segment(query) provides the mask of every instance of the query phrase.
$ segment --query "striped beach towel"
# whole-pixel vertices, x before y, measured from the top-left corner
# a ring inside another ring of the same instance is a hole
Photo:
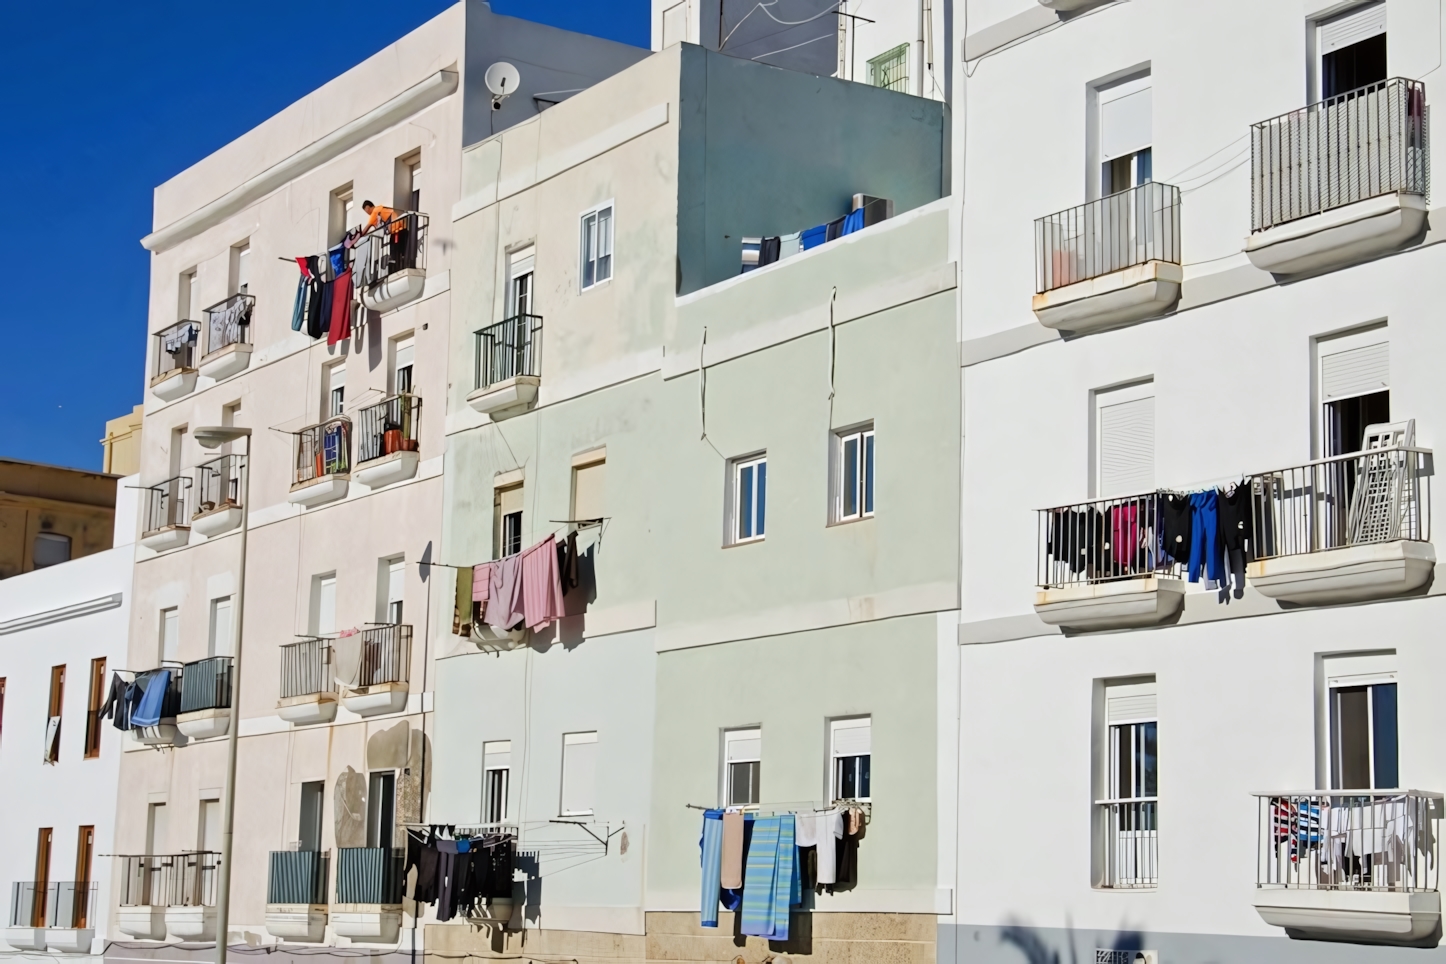
[[[777,941],[788,941],[791,906],[801,902],[801,882],[796,856],[794,816],[790,815],[759,818],[755,821],[746,859],[743,891],[741,933]]]
[[[721,810],[706,810],[704,814],[701,842],[701,858],[700,926],[717,928],[722,855],[723,822]]]

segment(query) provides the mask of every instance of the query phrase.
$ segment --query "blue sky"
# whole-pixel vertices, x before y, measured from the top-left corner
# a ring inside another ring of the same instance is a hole
[[[137,241],[150,230],[152,188],[448,7],[448,0],[353,0],[341,5],[304,0],[281,2],[206,3],[153,0],[134,4],[48,0],[6,6],[7,50],[0,62],[0,112],[9,127],[0,159],[0,183],[8,184],[7,294],[0,298],[0,330],[9,346],[0,356],[9,402],[0,408],[0,456],[99,469],[105,420],[126,413],[143,398],[148,256]],[[494,11],[647,47],[648,0],[493,0]]]

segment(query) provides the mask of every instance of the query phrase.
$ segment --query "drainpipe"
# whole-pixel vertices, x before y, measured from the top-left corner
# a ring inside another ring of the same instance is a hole
[[[921,97],[925,96],[925,51],[924,47],[925,27],[925,14],[926,0],[919,0],[918,10],[917,67],[917,82],[915,86],[915,93]]]

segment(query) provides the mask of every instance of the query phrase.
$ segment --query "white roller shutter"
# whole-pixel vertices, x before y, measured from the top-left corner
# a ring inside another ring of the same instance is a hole
[[[1378,35],[1386,33],[1386,3],[1378,2],[1365,5],[1320,25],[1319,32],[1320,55],[1324,55]]]
[[[1098,426],[1099,478],[1099,496],[1103,498],[1146,492],[1154,489],[1155,410],[1154,396],[1100,405]]]
[[[1107,723],[1111,725],[1133,722],[1156,721],[1158,717],[1156,684],[1153,680],[1145,682],[1106,686],[1106,711]]]
[[[833,754],[838,757],[871,755],[871,719],[838,721],[834,725]]]
[[[1389,389],[1389,342],[1381,342],[1376,344],[1322,356],[1321,363],[1322,401],[1328,401],[1383,391]]]
[[[596,769],[598,751],[597,732],[564,734],[561,810],[562,814],[590,814],[594,811],[595,799]]]
[[[1151,146],[1152,142],[1152,88],[1147,86],[1111,99],[1108,92],[1101,92],[1100,109],[1100,152],[1102,161],[1127,155]]]
[[[511,740],[484,742],[484,769],[490,770],[495,769],[508,769],[511,765]]]

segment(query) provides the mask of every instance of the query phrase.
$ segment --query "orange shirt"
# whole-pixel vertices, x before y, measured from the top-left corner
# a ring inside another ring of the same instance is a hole
[[[396,233],[401,228],[401,224],[395,223],[398,216],[396,210],[380,205],[374,205],[370,213],[368,220],[364,226],[364,231],[369,231],[381,224],[392,222],[392,232]]]

